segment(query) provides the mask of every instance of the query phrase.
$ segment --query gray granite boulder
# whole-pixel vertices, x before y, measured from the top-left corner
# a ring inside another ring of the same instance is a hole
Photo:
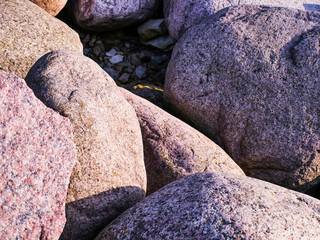
[[[63,8],[66,5],[67,1],[68,0],[29,0],[45,10],[46,11],[53,16],[56,16]]]
[[[70,14],[73,18],[76,24],[80,27],[87,30],[101,31],[105,31],[117,29],[134,24],[134,23],[141,22],[147,19],[153,15],[160,2],[159,0],[112,0],[114,1],[104,0],[97,1],[89,0],[75,0],[67,2],[67,6]]]
[[[197,239],[201,240],[212,239],[252,239],[256,240],[275,239],[291,239],[295,240],[306,239],[318,239],[320,232],[320,201],[309,196],[262,181],[242,176],[230,175],[222,173],[197,173],[169,184],[128,210],[110,224],[97,236],[94,240],[118,239],[124,240],[149,239]]]
[[[188,28],[197,24],[202,20],[213,15],[216,12],[224,8],[232,6],[241,5],[263,5],[279,7],[295,8],[296,9],[312,11],[320,11],[320,0],[252,0],[184,0],[164,0],[164,13],[169,32],[171,36],[175,39],[179,39],[182,35]]]
[[[73,139],[71,125],[68,119],[48,108],[38,99],[34,95],[31,89],[29,89],[24,80],[11,73],[0,70],[0,164],[0,190],[1,194],[0,201],[0,239],[58,239],[63,230],[65,222],[65,200],[71,173],[76,160],[76,149]]]
[[[193,128],[146,100],[124,89],[121,90],[127,100],[134,108],[140,123],[143,138],[144,148],[144,157],[147,174],[147,194],[154,192],[169,183],[186,176],[199,172],[211,172],[215,171],[240,175],[244,175],[243,171],[239,167],[219,146],[202,134]]]
[[[55,51],[42,56],[31,69],[26,78],[27,85],[34,91],[36,96],[47,105],[70,119],[73,129],[74,138],[78,153],[78,159],[72,173],[68,191],[66,212],[67,222],[61,239],[89,239],[94,237],[100,229],[122,212],[144,198],[146,189],[146,173],[144,164],[142,138],[139,123],[134,110],[125,99],[112,79],[93,61],[86,57],[66,51]]]
[[[47,12],[28,0],[1,0],[0,5],[0,69],[14,73],[20,77],[24,78],[33,64],[43,55],[48,52],[55,50],[65,49],[79,53],[82,53],[82,45],[78,34],[61,21],[53,17]]]
[[[239,164],[246,174],[291,188],[308,183],[320,175],[320,86],[319,82],[320,76],[319,44],[320,30],[320,13],[308,12],[283,8],[274,8],[254,6],[238,6],[220,11],[209,20],[189,30],[176,44],[167,70],[164,96],[171,104],[202,131],[226,149],[227,153]]]

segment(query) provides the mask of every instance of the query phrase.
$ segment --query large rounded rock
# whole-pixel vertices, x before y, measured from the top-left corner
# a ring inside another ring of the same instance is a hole
[[[0,69],[14,73],[23,79],[31,67],[41,56],[50,51],[64,49],[80,53],[82,53],[82,45],[78,34],[61,21],[53,17],[44,10],[40,8],[28,0],[0,0]]]
[[[159,3],[159,0],[113,0],[115,1],[103,0],[98,1],[90,0],[72,0],[74,1],[69,1],[67,5],[70,13],[73,16],[74,20],[78,26],[86,30],[103,31],[118,29],[122,27],[128,26],[135,23],[143,21],[147,19],[152,16],[156,9]]]
[[[134,108],[140,123],[143,138],[144,148],[144,156],[147,173],[147,193],[149,194],[159,189],[167,184],[180,178],[186,176],[199,172],[220,172],[244,175],[243,171],[239,167],[218,145],[196,130],[185,123],[144,99],[139,97],[124,89],[121,90],[127,100]]]
[[[32,2],[36,4],[40,7],[47,11],[47,12],[53,16],[56,16],[63,8],[66,5],[67,1],[68,0],[29,0]]]
[[[296,9],[312,11],[320,11],[320,0],[294,0],[296,1],[288,0],[196,0],[198,1],[190,0],[164,0],[164,13],[169,32],[171,36],[175,39],[179,39],[186,30],[191,27],[199,23],[206,18],[212,16],[216,12],[224,8],[232,6],[241,5],[263,5],[279,7],[296,8]]]
[[[34,96],[33,92],[26,86],[25,81],[14,75],[0,70],[0,166],[0,190],[1,194],[0,201],[0,239],[59,239],[65,223],[65,200],[71,172],[76,160],[76,150],[73,139],[70,121],[48,108]]]
[[[227,152],[243,169],[249,175],[292,188],[311,181],[320,175],[320,86],[319,82],[320,76],[319,44],[320,30],[319,24],[320,14],[287,9],[252,6],[241,6],[222,10],[211,19],[189,30],[176,45],[167,70],[165,86],[165,98],[199,128],[226,148]]]
[[[198,173],[171,183],[125,212],[104,229],[95,240],[116,239],[126,240],[147,239],[251,239],[257,240],[272,239],[318,239],[320,232],[320,201],[309,196],[262,181],[242,176],[229,175],[221,173]]]
[[[26,78],[27,83],[33,90],[36,96],[46,104],[71,120],[76,145],[78,153],[78,160],[73,170],[68,191],[66,212],[67,222],[61,239],[89,239],[94,237],[100,229],[122,212],[144,198],[146,187],[146,175],[143,157],[143,148],[140,127],[134,110],[125,99],[112,79],[94,62],[89,58],[66,51],[56,51],[47,54],[39,59],[31,69]]]

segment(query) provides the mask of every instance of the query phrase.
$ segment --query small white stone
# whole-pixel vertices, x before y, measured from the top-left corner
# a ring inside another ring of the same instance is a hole
[[[117,51],[116,50],[112,48],[110,51],[106,52],[106,56],[112,57],[116,55],[117,53]]]
[[[112,64],[116,64],[122,62],[124,57],[121,55],[116,55],[111,57],[110,61]]]

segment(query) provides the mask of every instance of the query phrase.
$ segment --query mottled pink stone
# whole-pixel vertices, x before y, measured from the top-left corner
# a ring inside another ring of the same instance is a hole
[[[65,222],[65,201],[69,179],[73,166],[76,160],[76,152],[69,120],[48,108],[39,100],[35,96],[22,79],[12,74],[0,70],[0,189],[0,239],[58,239],[63,229]]]

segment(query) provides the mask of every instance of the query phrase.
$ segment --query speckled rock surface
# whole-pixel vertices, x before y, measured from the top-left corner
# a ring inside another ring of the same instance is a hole
[[[199,172],[210,172],[215,171],[235,174],[244,175],[243,171],[239,167],[221,148],[205,136],[185,123],[144,99],[124,89],[121,89],[128,102],[134,107],[139,120],[143,138],[144,148],[144,156],[147,173],[147,194],[154,192],[169,183],[186,176]]]
[[[181,112],[201,130],[225,148],[227,153],[240,165],[247,175],[273,182],[291,188],[311,181],[320,175],[320,121],[320,77],[319,44],[320,30],[319,26],[320,14],[282,8],[273,8],[253,6],[241,6],[227,9],[218,13],[210,20],[190,29],[176,45],[167,70],[164,95],[168,102]]]
[[[78,34],[61,21],[53,17],[44,10],[38,7],[33,3],[28,0],[0,0],[0,69],[14,73],[23,79],[31,67],[41,56],[48,52],[55,50],[65,49],[80,53],[82,53],[82,46]]]
[[[171,36],[175,39],[179,39],[182,35],[188,28],[193,26],[197,24],[202,20],[212,15],[216,12],[224,8],[232,6],[241,5],[263,5],[279,7],[284,7],[310,11],[320,11],[320,0],[294,0],[296,1],[288,0],[195,0],[164,0],[164,13],[169,32]]]
[[[29,0],[32,2],[36,4],[40,7],[47,11],[47,12],[53,16],[56,16],[63,8],[66,5],[67,1],[68,0]]]
[[[104,31],[118,29],[122,27],[131,25],[131,24],[143,21],[151,17],[154,12],[158,6],[160,0],[115,0],[111,1],[107,0],[94,1],[90,0],[74,0],[67,3],[68,9],[74,20],[78,26],[84,29],[98,31]]]
[[[66,51],[55,51],[40,58],[27,75],[26,82],[34,91],[36,96],[46,104],[71,120],[72,127],[78,154],[78,160],[73,170],[68,191],[66,212],[67,222],[61,239],[91,239],[109,222],[123,211],[144,198],[146,187],[146,175],[143,157],[142,137],[138,121],[134,110],[125,99],[112,79],[94,62],[86,57]]]
[[[287,239],[297,240],[302,239],[317,239],[320,233],[320,203],[318,199],[262,181],[243,176],[229,175],[221,173],[198,173],[173,182],[166,186],[125,212],[102,231],[95,240],[114,239],[129,240],[142,239],[250,239],[260,240]]]
[[[48,108],[37,99],[22,79],[13,74],[0,70],[0,153],[0,190],[1,194],[0,201],[0,239],[58,239],[63,229],[65,222],[65,201],[70,175],[76,159],[76,150],[73,140],[71,126],[69,120]]]

